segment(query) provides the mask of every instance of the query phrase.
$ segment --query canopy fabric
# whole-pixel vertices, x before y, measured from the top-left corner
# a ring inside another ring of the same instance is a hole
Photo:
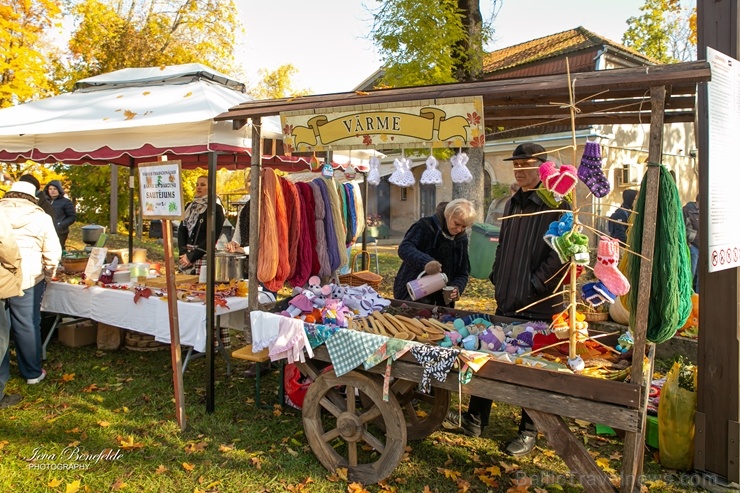
[[[125,69],[78,81],[76,91],[0,110],[0,161],[11,162],[30,160],[47,163],[60,162],[71,164],[115,164],[128,165],[166,154],[169,159],[182,159],[184,166],[207,166],[206,152],[214,151],[226,153],[219,157],[219,164],[244,166],[250,164],[251,126],[234,129],[231,122],[216,122],[212,119],[229,108],[252,99],[242,92],[243,85],[200,64],[187,64],[180,66],[157,68]],[[269,139],[281,136],[279,118],[273,117],[262,120],[262,136]],[[278,163],[306,160],[272,157]]]

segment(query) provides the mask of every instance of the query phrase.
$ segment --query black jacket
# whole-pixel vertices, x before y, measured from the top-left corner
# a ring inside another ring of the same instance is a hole
[[[558,220],[564,210],[570,210],[569,204],[563,200],[559,210],[554,210],[534,191],[519,191],[508,200],[503,216],[523,214],[552,210],[552,213],[521,216],[503,220],[492,272],[489,278],[495,287],[495,297],[497,304],[497,314],[510,317],[549,321],[552,315],[563,310],[563,299],[562,295],[545,300],[517,313],[517,310],[550,296],[559,282],[561,275],[555,275],[559,271],[566,272],[556,252],[544,241],[543,237],[552,221]]]
[[[55,228],[58,234],[68,234],[70,225],[76,222],[76,212],[75,207],[71,200],[65,196],[65,191],[60,181],[56,180],[52,180],[45,186],[44,191],[54,209],[54,222]],[[59,195],[55,200],[48,196],[48,186],[55,186],[59,192]]]
[[[443,215],[439,209],[435,215],[423,218],[418,221],[410,227],[398,248],[398,255],[403,261],[394,281],[394,298],[402,300],[411,300],[405,284],[415,279],[423,271],[426,264],[434,259],[442,263],[442,270],[448,278],[448,285],[457,287],[460,295],[462,295],[468,282],[470,269],[468,253],[468,234],[464,232],[451,238],[447,230]],[[418,302],[442,306],[444,302],[442,292],[438,291],[426,298],[418,300]]]
[[[178,249],[180,255],[187,254],[188,260],[192,263],[200,259],[205,255],[207,247],[206,239],[207,235],[207,227],[208,209],[200,214],[192,233],[191,234],[183,220],[178,228]],[[216,204],[216,225],[214,239],[214,246],[221,234],[225,218],[223,208],[220,204]],[[196,248],[188,252],[187,245],[194,245]],[[185,209],[189,208],[190,202]]]

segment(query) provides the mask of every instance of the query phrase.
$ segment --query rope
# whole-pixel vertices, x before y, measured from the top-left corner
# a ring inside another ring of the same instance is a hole
[[[278,258],[277,231],[275,205],[274,199],[277,180],[274,170],[266,167],[263,171],[260,216],[260,245],[258,259],[258,267],[257,276],[259,281],[264,282],[274,279],[278,266]]]
[[[647,341],[661,343],[671,338],[680,327],[684,325],[691,312],[692,279],[689,254],[680,200],[675,183],[666,168],[660,164],[659,191],[656,222],[651,284],[648,316]],[[641,258],[632,255],[626,266],[627,275],[632,287],[626,298],[627,306],[630,312],[630,325],[634,328],[637,304],[639,297],[639,277]],[[628,236],[629,249],[641,254],[642,237],[645,217],[645,193],[641,193],[637,199],[635,219]],[[647,172],[641,184],[641,190],[647,190]],[[657,166],[654,162],[650,166]]]

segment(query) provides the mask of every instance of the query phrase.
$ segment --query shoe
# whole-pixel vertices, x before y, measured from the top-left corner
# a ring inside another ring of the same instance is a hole
[[[536,433],[528,432],[521,432],[518,436],[507,445],[505,450],[508,455],[516,457],[525,456],[530,454],[536,445]]]
[[[445,429],[453,430],[458,429],[462,430],[465,435],[473,437],[480,437],[482,431],[482,427],[480,423],[480,419],[478,417],[465,413],[461,413],[462,423],[459,422],[459,413],[454,410],[450,410],[442,424]]]
[[[46,370],[44,369],[43,368],[41,373],[38,377],[34,378],[30,378],[26,380],[27,385],[32,385],[37,384],[44,380],[47,374]]]
[[[271,372],[274,369],[270,363],[261,363],[260,366],[260,370],[259,375],[261,377]],[[257,364],[253,364],[246,370],[245,375],[248,378],[255,378],[257,375]]]
[[[14,406],[20,402],[22,398],[20,394],[5,394],[3,398],[0,401],[0,409],[5,409]]]

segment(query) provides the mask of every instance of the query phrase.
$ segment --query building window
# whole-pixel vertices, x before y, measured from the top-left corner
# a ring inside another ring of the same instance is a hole
[[[401,188],[401,201],[406,201],[407,199],[407,188]]]

